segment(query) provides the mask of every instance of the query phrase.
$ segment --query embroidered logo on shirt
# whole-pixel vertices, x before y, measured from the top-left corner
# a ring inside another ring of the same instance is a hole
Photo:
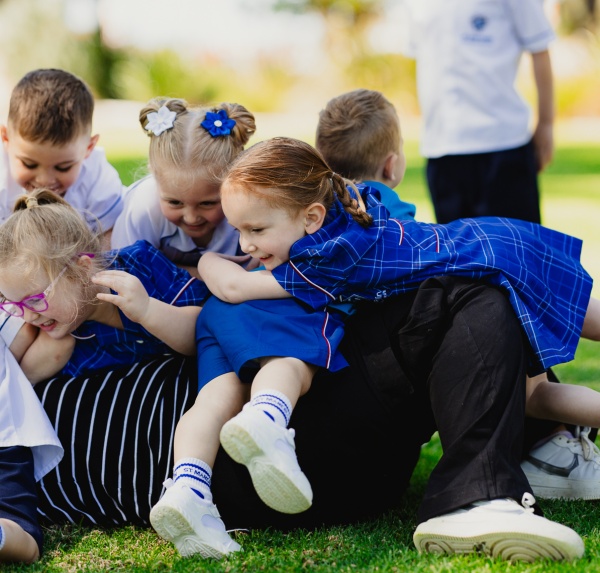
[[[471,31],[462,35],[463,40],[467,42],[488,44],[492,42],[492,38],[489,33],[485,33],[484,30],[489,29],[489,22],[488,17],[477,13],[476,15],[472,16],[470,22],[470,29]]]
[[[485,16],[479,15],[475,15],[472,19],[471,21],[472,25],[477,31],[481,31],[486,25],[487,24],[487,20]]]

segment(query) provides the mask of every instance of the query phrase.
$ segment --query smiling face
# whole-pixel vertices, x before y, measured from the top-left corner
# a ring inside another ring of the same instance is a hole
[[[72,332],[86,320],[91,319],[97,308],[83,301],[88,300],[89,293],[84,292],[83,286],[73,282],[64,276],[60,276],[49,290],[48,287],[51,282],[47,274],[42,270],[35,272],[29,277],[24,279],[22,270],[18,267],[6,267],[0,274],[0,290],[2,301],[6,300],[15,302],[19,302],[28,297],[45,291],[48,308],[40,312],[36,312],[26,307],[23,308],[23,320],[43,330],[51,337],[57,339],[63,338]]]
[[[22,137],[13,129],[3,127],[1,134],[4,147],[8,155],[10,171],[16,182],[28,192],[41,188],[46,188],[61,196],[73,185],[79,176],[83,162],[91,153],[97,142],[98,136],[82,135],[63,145],[58,145],[48,142],[30,141]]]
[[[160,208],[166,219],[177,226],[194,241],[197,246],[204,247],[208,245],[212,238],[215,230],[225,217],[221,206],[220,185],[196,178],[191,185],[171,185],[167,188],[159,184]]]
[[[304,210],[299,210],[295,215],[284,209],[271,206],[265,199],[246,192],[236,190],[225,183],[223,189],[222,206],[229,223],[240,232],[240,246],[243,251],[260,260],[267,270],[271,270],[281,264],[288,261],[291,246],[307,234],[307,221]]]

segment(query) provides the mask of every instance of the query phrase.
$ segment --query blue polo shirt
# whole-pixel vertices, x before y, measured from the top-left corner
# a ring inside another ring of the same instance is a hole
[[[123,330],[94,321],[86,321],[71,334],[77,339],[72,357],[60,373],[75,376],[93,370],[120,365],[131,364],[156,356],[177,354],[171,348],[150,333],[139,324],[130,320],[118,309],[123,325]],[[201,305],[209,293],[205,283],[194,278],[185,270],[177,267],[147,241],[138,241],[134,245],[111,252],[115,257],[108,269],[125,271],[139,278],[150,297],[176,306]]]

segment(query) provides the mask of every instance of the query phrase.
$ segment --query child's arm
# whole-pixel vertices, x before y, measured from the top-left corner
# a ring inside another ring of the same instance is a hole
[[[236,263],[214,252],[208,252],[203,255],[198,264],[198,269],[201,278],[213,294],[223,301],[231,303],[239,303],[250,300],[287,298],[292,296],[280,286],[270,271],[263,270],[248,272]]]
[[[60,339],[53,339],[46,333],[34,327],[38,331],[36,338],[23,355],[19,362],[22,369],[25,375],[32,384],[45,380],[58,373],[66,365],[72,354],[76,342],[74,338],[70,336],[66,336]]]
[[[526,388],[526,415],[534,418],[554,420],[569,424],[592,427],[598,427],[600,423],[600,393],[588,387],[574,384],[549,382],[545,373],[532,378],[527,377]]]
[[[75,341],[70,335],[58,340],[52,339],[48,335],[31,324],[23,322],[10,344],[9,349],[19,363],[28,380],[33,384],[49,378],[60,371],[68,361],[75,345]]]
[[[31,346],[35,340],[39,331],[39,329],[28,323],[23,322],[22,326],[21,326],[11,342],[10,341],[9,349],[17,361],[20,362],[26,352]]]
[[[129,319],[140,324],[149,332],[179,353],[192,356],[196,353],[195,336],[195,324],[201,308],[197,306],[174,306],[150,297],[140,280],[136,277],[124,271],[112,270],[98,272],[92,279],[94,283],[111,289],[118,294],[100,293],[97,296],[99,300],[109,302],[119,307]]]
[[[553,76],[550,57],[548,50],[544,51],[532,54],[534,76],[537,90],[538,110],[538,122],[533,136],[534,144],[538,161],[538,167],[541,172],[552,160],[554,149],[553,133],[554,111]]]

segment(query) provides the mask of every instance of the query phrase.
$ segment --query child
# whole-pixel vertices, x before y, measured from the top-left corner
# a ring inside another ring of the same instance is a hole
[[[124,209],[116,222],[112,238],[112,248],[120,248],[132,244],[138,240],[146,240],[165,254],[171,261],[195,274],[198,260],[204,251],[214,251],[233,255],[238,254],[238,234],[225,220],[220,203],[220,184],[226,168],[241,151],[255,131],[254,116],[240,104],[223,103],[213,107],[191,108],[184,100],[156,98],[149,101],[140,112],[140,124],[150,138],[149,164],[151,175],[133,184],[127,191]]]
[[[0,561],[21,562],[34,562],[42,554],[43,536],[38,520],[36,482],[57,465],[63,455],[63,449],[38,398],[17,363],[24,351],[23,340],[16,342],[17,331],[21,324],[3,319],[0,331],[3,343],[0,347],[0,424]],[[20,335],[26,328],[18,330]]]
[[[76,340],[72,353],[59,372],[73,376],[94,369],[122,364],[131,364],[133,360],[168,353],[194,354],[193,329],[199,310],[198,304],[206,297],[207,291],[202,283],[166,260],[163,255],[143,241],[117,252],[102,254],[99,236],[90,230],[75,210],[59,197],[47,190],[39,190],[18,200],[15,213],[0,228],[0,275],[1,309],[14,316],[21,316],[53,340],[71,344],[71,336]],[[182,328],[172,329],[173,316]]]
[[[255,145],[236,161],[222,185],[222,203],[229,221],[239,230],[242,249],[260,259],[266,270],[249,274],[235,264],[212,253],[199,262],[199,271],[213,293],[231,303],[256,298],[295,297],[317,311],[336,301],[378,300],[413,289],[420,280],[440,274],[456,274],[484,279],[506,290],[533,350],[532,371],[571,359],[580,334],[596,340],[600,339],[599,301],[590,298],[591,280],[577,260],[580,247],[578,240],[529,223],[500,219],[466,220],[445,226],[390,219],[371,188],[360,186],[361,195],[353,195],[353,186],[331,171],[316,151],[303,142],[278,138]],[[544,382],[529,391],[535,415],[586,425],[598,425],[598,394],[585,387],[555,385]],[[221,319],[210,323],[210,335],[227,353],[234,370],[241,372],[240,350],[225,333],[227,304],[214,310],[210,300],[205,306],[198,325],[206,330],[212,313]],[[222,445],[229,451],[227,424],[221,434]],[[240,326],[236,335],[241,338],[245,335]],[[291,317],[284,317],[281,324],[289,324]],[[288,388],[294,384],[289,378],[284,381]]]
[[[380,92],[363,89],[357,89],[331,99],[320,113],[316,134],[316,147],[333,170],[344,177],[355,182],[362,182],[378,190],[381,195],[381,199],[393,217],[401,219],[414,218],[416,210],[415,205],[401,201],[393,190],[403,179],[406,168],[405,156],[402,150],[403,143],[398,115],[395,108]]]
[[[0,222],[10,217],[17,196],[41,188],[46,188],[61,196],[86,218],[87,223],[95,230],[99,225],[104,233],[109,233],[122,207],[123,188],[118,173],[107,161],[103,150],[97,147],[99,136],[91,134],[94,103],[92,95],[83,81],[66,71],[55,69],[39,69],[28,73],[19,81],[11,94],[7,125],[0,126],[0,131],[5,153],[0,159]]]
[[[316,146],[332,169],[344,177],[379,190],[392,218],[407,219],[406,215],[391,209],[390,190],[385,186],[395,187],[403,177],[405,165],[399,121],[395,108],[381,93],[373,90],[357,89],[331,99],[320,113],[316,136]],[[531,448],[523,467],[536,495],[540,497],[567,497],[577,499],[593,499],[598,497],[598,477],[600,473],[600,454],[587,437],[590,429],[583,429],[576,438],[562,425],[552,427],[548,424],[546,428],[539,427],[540,439]],[[534,390],[538,383],[548,381],[547,374],[542,374],[533,381],[528,380],[528,391],[531,396],[527,403],[527,414],[532,417],[539,417]],[[586,408],[578,413],[574,411],[569,419],[589,422],[596,419],[594,411]],[[578,460],[577,468],[569,469],[574,453]],[[588,390],[571,390],[582,393],[581,403],[589,404],[584,397]]]
[[[427,160],[427,179],[438,223],[445,223],[459,218],[481,216],[500,216],[540,222],[540,212],[537,174],[551,161],[553,153],[554,94],[551,61],[548,48],[555,35],[540,0],[525,0],[515,3],[502,0],[402,0],[404,11],[401,18],[407,40],[406,55],[416,60],[417,92],[423,119],[421,153]],[[531,53],[531,74],[535,84],[537,116],[531,122],[529,105],[518,92],[515,80],[522,54]]]
[[[269,209],[264,209],[264,218],[283,216],[287,208],[290,218],[298,217],[310,230],[301,242],[285,244],[281,240],[273,254],[255,246],[250,238],[268,234],[259,226],[240,229],[242,249],[259,255],[269,272],[247,275],[233,263],[212,256],[199,266],[205,270],[214,264],[229,270],[245,283],[236,283],[226,276],[208,272],[202,274],[227,301],[238,302],[257,296],[257,284],[266,288],[259,293],[272,297],[295,296],[315,309],[322,309],[335,300],[377,300],[412,289],[417,282],[435,274],[453,274],[486,280],[507,290],[534,352],[536,366],[545,368],[572,358],[580,334],[595,340],[600,338],[600,317],[596,316],[597,299],[590,299],[592,280],[578,262],[581,241],[534,224],[493,218],[484,218],[440,225],[390,219],[377,199],[377,192],[361,185],[359,194],[338,175],[332,172],[317,152],[305,143],[287,138],[276,138],[255,146],[234,164],[222,187],[223,203],[234,227],[240,221],[247,225],[253,213],[259,215],[264,203],[269,202]],[[312,202],[302,199],[312,191]],[[369,260],[377,267],[368,269]],[[343,270],[327,267],[341,265]],[[295,200],[288,196],[296,192]],[[560,278],[553,277],[560,270]]]

